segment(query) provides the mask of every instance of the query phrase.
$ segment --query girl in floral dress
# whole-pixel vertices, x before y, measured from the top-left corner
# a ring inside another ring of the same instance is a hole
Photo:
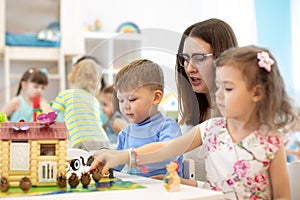
[[[205,146],[206,182],[198,182],[198,186],[222,191],[226,199],[290,199],[290,190],[285,158],[285,150],[283,142],[283,134],[287,132],[295,118],[292,105],[287,93],[275,59],[267,49],[254,46],[228,49],[215,60],[216,71],[216,84],[218,88],[216,92],[216,102],[221,112],[224,117],[214,118],[208,120],[195,127],[187,133],[180,137],[169,141],[149,144],[137,149],[121,151],[98,151],[95,155],[95,159],[91,169],[95,168],[99,162],[105,163],[104,171],[121,163],[126,163],[132,166],[138,166],[145,163],[156,162],[190,151],[201,145]]]

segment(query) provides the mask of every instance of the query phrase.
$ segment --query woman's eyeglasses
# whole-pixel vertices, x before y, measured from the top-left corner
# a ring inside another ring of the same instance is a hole
[[[195,66],[202,66],[208,57],[213,56],[213,54],[194,53],[191,57],[188,54],[180,53],[178,54],[177,55],[177,59],[181,67],[187,67],[191,60],[191,63]]]

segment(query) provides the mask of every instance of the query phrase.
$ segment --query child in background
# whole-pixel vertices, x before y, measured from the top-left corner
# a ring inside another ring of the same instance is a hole
[[[78,65],[81,62],[85,60],[90,59],[97,63],[100,67],[101,65],[101,64],[95,57],[86,55],[81,57],[75,62],[74,66]],[[100,107],[100,118],[103,124],[105,124],[107,121],[108,120],[103,111],[101,107],[101,104]],[[101,78],[100,87],[100,91],[104,88],[105,88],[107,84],[106,83],[103,76]],[[97,98],[98,100],[99,93],[98,91],[95,95]]]
[[[115,77],[115,82],[116,96],[118,100],[121,113],[126,117],[130,124],[120,132],[118,136],[117,149],[120,150],[139,147],[149,143],[156,142],[167,141],[175,138],[181,135],[180,127],[178,125],[176,121],[171,118],[163,116],[158,110],[158,105],[161,101],[163,96],[164,82],[164,78],[162,70],[159,65],[148,60],[142,59],[131,62],[120,70]],[[137,175],[146,176],[146,177],[166,173],[165,165],[176,159],[179,164],[179,175],[182,176],[182,156],[166,159],[162,162],[147,165],[148,171],[147,173],[137,172]],[[120,170],[123,166],[119,166],[116,170]]]
[[[118,105],[115,105],[112,100],[113,93],[114,91],[113,86],[109,86],[104,88],[100,91],[100,93],[98,99],[101,105],[102,109],[108,120],[103,126],[111,143],[115,144],[117,143],[118,133],[124,128],[128,125],[128,122],[124,116],[119,112]]]
[[[290,162],[288,163],[295,161],[300,160],[300,120],[296,121],[295,126],[293,126],[293,129],[288,133],[286,138],[287,140],[286,148],[287,158],[287,162]],[[300,110],[299,106],[296,110],[298,118],[299,119],[300,117]]]
[[[46,99],[42,97],[44,93],[45,89],[48,84],[48,73],[46,69],[41,69],[41,70],[33,68],[29,68],[23,75],[20,81],[18,89],[15,97],[14,97],[7,103],[1,108],[1,112],[5,113],[9,121],[14,122],[18,122],[22,119],[29,122],[33,122],[33,98],[40,96],[40,105],[42,112],[46,113],[51,111],[51,107]]]
[[[290,163],[297,160],[300,160],[300,131],[298,130],[294,130],[290,132],[287,139],[288,139],[286,146],[287,160],[288,163]]]
[[[84,59],[75,65],[68,78],[72,89],[61,91],[53,103],[52,108],[57,111],[63,113],[66,124],[69,134],[69,139],[73,148],[77,148],[87,150],[87,151],[99,149],[105,147],[109,147],[109,141],[103,128],[102,127],[102,123],[100,117],[100,105],[94,94],[97,84],[100,66],[96,62],[91,59]]]
[[[103,75],[101,78],[101,82],[100,80],[101,84],[100,86],[99,93],[98,91],[95,95],[98,100],[100,99],[100,94],[103,89],[107,87],[107,83],[105,81]],[[100,117],[104,125],[105,124],[108,122],[108,119],[104,112],[102,108],[102,106],[100,103],[101,108],[100,109]]]
[[[95,159],[91,167],[92,171],[100,162],[105,163],[103,173],[111,167],[126,163],[132,166],[164,160],[172,156],[180,155],[202,145],[205,147],[206,178],[205,182],[198,182],[198,187],[205,187],[222,191],[227,199],[290,199],[290,189],[285,156],[285,150],[282,140],[283,133],[287,131],[294,122],[295,115],[276,62],[274,58],[267,49],[252,46],[237,48],[228,49],[215,60],[216,69],[216,102],[221,112],[224,117],[212,118],[198,125],[182,136],[170,141],[149,144],[134,150],[126,151],[98,151],[95,155]]]

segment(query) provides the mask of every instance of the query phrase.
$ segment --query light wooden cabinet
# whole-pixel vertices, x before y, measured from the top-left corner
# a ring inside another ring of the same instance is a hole
[[[11,78],[20,79],[22,74],[26,70],[19,67],[16,69],[12,70],[13,66],[18,65],[35,62],[39,65],[43,65],[41,63],[51,62],[51,65],[56,65],[56,69],[50,72],[50,84],[52,80],[56,81],[58,92],[66,88],[66,62],[76,56],[76,57],[85,53],[84,33],[83,24],[84,15],[83,8],[84,0],[33,0],[29,1],[9,0],[0,0],[0,57],[3,58],[3,71],[4,87],[5,93],[4,98],[6,102],[12,97],[11,86]],[[60,29],[61,39],[59,47],[36,47],[6,46],[5,41],[5,32],[32,32],[36,33],[54,21],[58,21],[60,24]]]

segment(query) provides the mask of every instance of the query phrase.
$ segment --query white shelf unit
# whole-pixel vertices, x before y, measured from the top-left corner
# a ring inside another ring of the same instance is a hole
[[[94,57],[98,59],[104,68],[104,78],[109,85],[113,84],[113,79],[118,70],[133,60],[141,58],[142,38],[140,34],[130,33],[116,33],[94,32],[85,32],[85,40],[86,54]]]
[[[59,91],[66,88],[66,62],[71,60],[72,57],[84,54],[85,49],[84,45],[83,12],[83,0],[46,0],[42,1],[38,0],[27,1],[9,0],[0,0],[0,57],[3,58],[4,74],[4,86],[5,94],[4,98],[6,103],[11,97],[11,79],[16,78],[20,79],[22,75],[23,69],[18,69],[16,73],[12,73],[12,62],[55,62],[57,67],[54,73],[50,73],[49,79],[59,81]],[[60,32],[61,36],[60,47],[32,47],[10,46],[6,46],[5,41],[5,33],[10,31],[14,32],[32,32],[36,33],[47,26],[50,22],[59,21],[60,25]]]

